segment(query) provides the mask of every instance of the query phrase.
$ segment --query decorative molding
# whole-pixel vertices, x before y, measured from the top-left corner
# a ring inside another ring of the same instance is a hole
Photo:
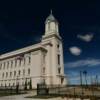
[[[14,57],[19,56],[23,54],[25,54],[39,50],[44,51],[48,51],[46,49],[40,46],[41,47],[33,48],[29,49],[31,50],[24,51],[24,50],[21,52],[17,54],[9,55],[4,57],[0,57],[0,61],[3,60],[8,59]]]

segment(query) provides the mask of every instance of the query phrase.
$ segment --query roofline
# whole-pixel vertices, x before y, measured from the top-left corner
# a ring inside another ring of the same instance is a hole
[[[3,60],[8,58],[15,57],[15,56],[23,54],[33,52],[31,51],[41,50],[45,52],[47,52],[47,50],[43,47],[41,43],[37,43],[39,44],[36,44],[26,47],[13,51],[0,55],[0,60]]]

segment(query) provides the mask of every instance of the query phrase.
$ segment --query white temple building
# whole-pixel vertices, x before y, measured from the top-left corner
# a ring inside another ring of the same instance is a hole
[[[6,86],[10,87],[12,86],[16,86],[16,84],[19,84],[21,86],[25,86],[26,83],[27,85],[28,86],[29,86],[31,82],[32,88],[37,88],[37,84],[40,83],[44,82],[48,85],[64,85],[66,84],[66,80],[64,76],[64,67],[63,52],[62,39],[60,36],[59,31],[58,22],[55,18],[52,13],[46,18],[45,25],[45,34],[43,34],[41,41],[41,42],[27,47],[17,50],[7,53],[0,55],[0,85],[1,87]]]

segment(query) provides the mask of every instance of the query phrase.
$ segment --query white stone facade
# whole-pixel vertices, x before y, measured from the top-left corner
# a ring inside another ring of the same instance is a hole
[[[29,86],[31,82],[32,86],[32,88],[36,88],[38,83],[40,83],[44,82],[49,85],[61,85],[66,84],[64,76],[64,70],[63,57],[63,53],[62,40],[59,34],[58,26],[58,22],[57,21],[51,13],[47,19],[46,18],[45,27],[45,33],[42,37],[42,39],[40,43],[30,46],[14,51],[4,54],[0,55],[0,86],[7,86],[12,87],[10,86],[15,86],[18,84],[21,86],[25,86],[25,81],[27,84],[27,86]]]

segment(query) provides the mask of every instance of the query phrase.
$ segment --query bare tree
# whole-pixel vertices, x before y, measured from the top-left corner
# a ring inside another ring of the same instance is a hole
[[[83,73],[85,77],[85,84],[87,87],[87,72],[88,71],[84,70]]]

